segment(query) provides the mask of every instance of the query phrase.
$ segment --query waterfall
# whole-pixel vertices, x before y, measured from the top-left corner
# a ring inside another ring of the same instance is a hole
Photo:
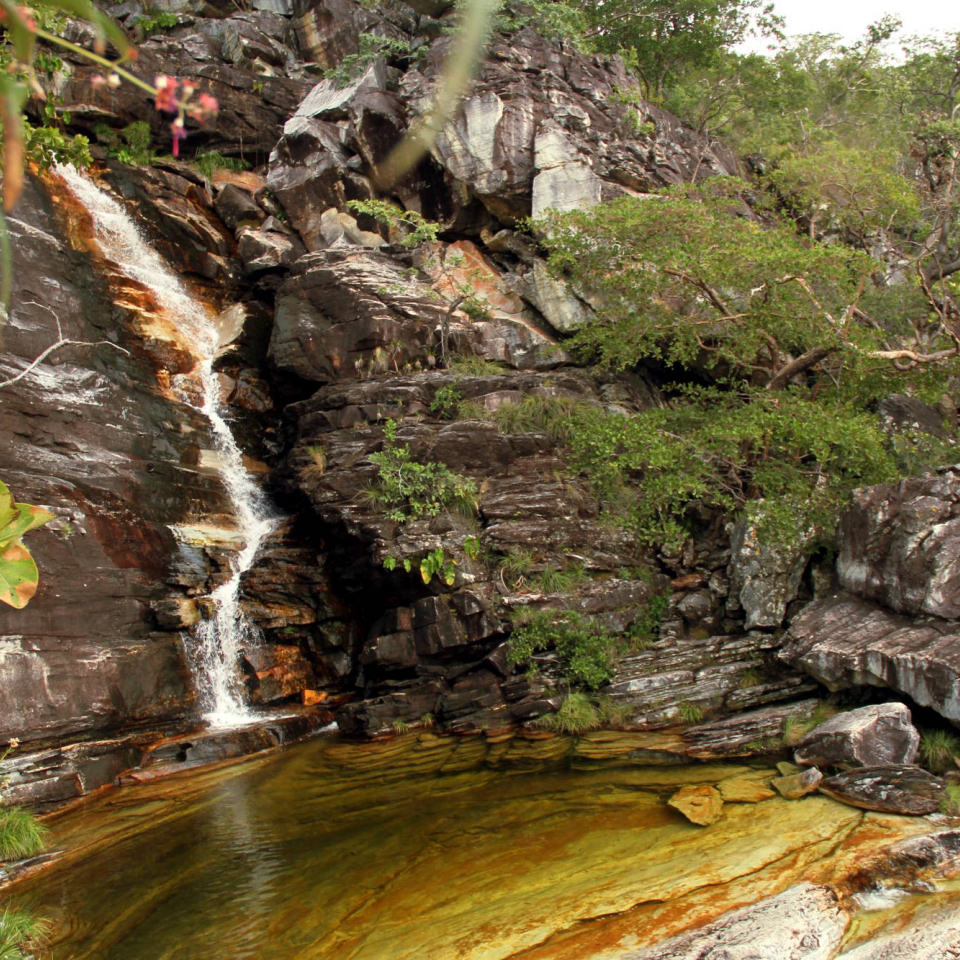
[[[96,242],[118,273],[148,289],[155,298],[161,318],[171,324],[177,340],[198,360],[191,373],[174,378],[184,400],[207,417],[218,456],[218,471],[232,506],[240,549],[230,556],[231,577],[210,593],[212,615],[197,626],[192,637],[183,638],[196,679],[200,705],[210,726],[231,726],[250,722],[254,715],[245,704],[237,663],[244,648],[259,641],[257,628],[247,620],[240,606],[240,584],[243,574],[252,567],[259,546],[275,525],[268,503],[244,467],[241,451],[225,418],[218,379],[212,367],[222,345],[216,315],[190,295],[173,271],[142,237],[132,219],[122,205],[70,166],[58,166],[55,170],[92,218]],[[186,389],[192,378],[200,391]]]

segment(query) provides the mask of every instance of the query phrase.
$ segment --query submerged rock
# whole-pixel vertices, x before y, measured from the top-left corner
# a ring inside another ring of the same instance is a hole
[[[936,812],[944,795],[945,782],[917,766],[885,765],[853,769],[826,779],[820,784],[820,791],[838,800],[863,809],[910,815],[923,815]]]
[[[829,765],[851,764],[861,766],[873,766],[889,764],[911,765],[916,758],[919,745],[919,733],[912,724],[910,710],[902,702],[867,706],[839,714],[813,729],[799,742],[794,754],[797,763],[805,765]]]
[[[777,794],[762,783],[745,777],[731,777],[719,782],[716,786],[724,802],[757,803],[775,797]]]
[[[724,799],[719,790],[707,785],[689,785],[683,787],[669,798],[668,805],[682,813],[690,822],[703,826],[714,823],[721,817]]]

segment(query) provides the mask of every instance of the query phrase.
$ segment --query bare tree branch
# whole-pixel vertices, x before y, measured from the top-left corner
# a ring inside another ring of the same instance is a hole
[[[129,351],[122,347],[108,340],[90,341],[77,340],[64,337],[59,319],[56,314],[49,306],[33,301],[25,301],[26,304],[31,304],[46,310],[53,316],[57,327],[58,339],[44,350],[22,370],[14,376],[0,382],[0,389],[13,385],[23,379],[47,359],[55,351],[66,346],[92,346],[107,345],[129,356]]]

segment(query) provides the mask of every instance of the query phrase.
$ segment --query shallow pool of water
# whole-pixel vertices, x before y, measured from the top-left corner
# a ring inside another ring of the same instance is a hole
[[[272,960],[486,960],[617,956],[693,922],[765,896],[836,861],[839,843],[855,858],[859,840],[872,844],[897,836],[902,818],[871,818],[823,797],[725,806],[722,821],[706,829],[689,824],[663,802],[680,784],[718,781],[734,772],[762,779],[769,771],[731,766],[654,767],[580,764],[559,741],[491,743],[482,738],[452,740],[421,734],[363,746],[324,738],[240,764],[113,791],[53,821],[53,845],[67,851],[57,866],[12,888],[10,899],[54,921],[53,958],[115,960]]]

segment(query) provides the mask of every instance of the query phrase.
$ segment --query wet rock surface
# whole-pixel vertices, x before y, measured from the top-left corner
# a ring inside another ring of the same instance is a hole
[[[869,810],[912,815],[923,815],[937,812],[944,795],[945,786],[943,780],[918,767],[901,765],[887,765],[853,769],[824,779],[820,786],[821,792],[849,804]]]

